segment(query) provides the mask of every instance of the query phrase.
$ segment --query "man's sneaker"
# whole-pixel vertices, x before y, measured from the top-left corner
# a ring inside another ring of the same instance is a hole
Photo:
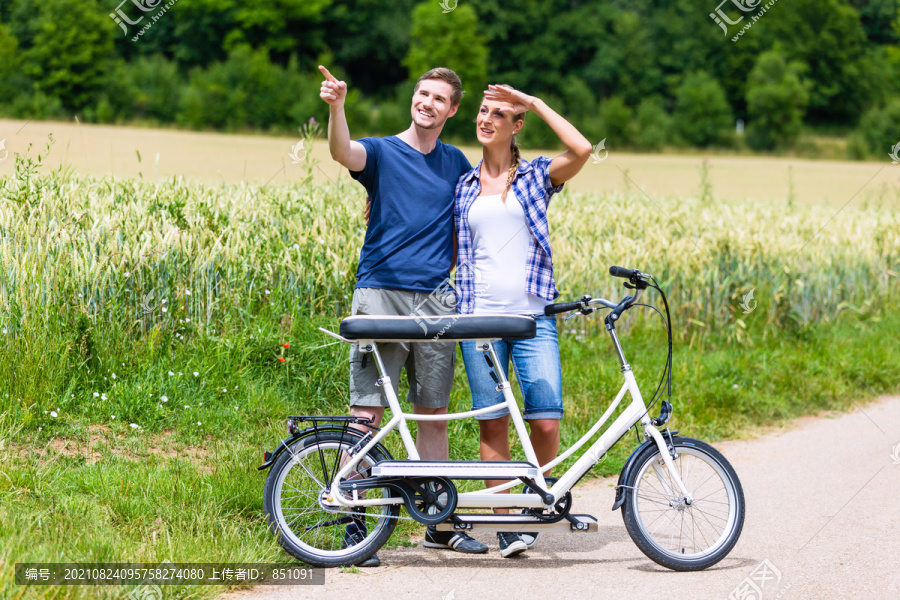
[[[512,532],[498,532],[497,534],[499,542],[500,554],[505,558],[511,557],[519,554],[529,549],[518,533]]]
[[[538,533],[534,532],[520,532],[519,535],[521,539],[525,542],[529,550],[535,546],[538,535]]]
[[[367,534],[367,529],[364,522],[360,520],[355,520],[347,525],[345,532],[341,549],[345,549],[360,543],[364,540]],[[381,563],[376,553],[355,565],[362,567],[378,567]]]
[[[445,532],[436,530],[433,526],[429,526],[426,531],[423,547],[428,548],[451,549],[461,553],[476,554],[486,553],[489,549],[486,545],[476,540],[463,532],[449,531]]]

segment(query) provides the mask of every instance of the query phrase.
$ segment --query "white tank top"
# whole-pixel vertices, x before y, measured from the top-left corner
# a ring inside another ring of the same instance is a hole
[[[480,196],[476,199],[469,210],[468,219],[472,237],[476,291],[474,312],[478,314],[493,313],[529,314],[542,313],[548,302],[537,296],[526,292],[527,261],[532,235],[523,209],[512,188],[507,194],[505,203],[501,202],[501,194]]]

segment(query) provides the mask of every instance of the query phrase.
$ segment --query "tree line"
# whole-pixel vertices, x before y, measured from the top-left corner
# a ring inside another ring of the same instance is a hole
[[[802,130],[850,136],[848,150],[855,158],[882,154],[900,139],[900,14],[897,0],[773,0],[614,0],[607,2],[568,0],[526,0],[519,2],[447,0],[377,2],[373,0],[110,0],[6,0],[0,8],[0,113],[16,118],[57,118],[75,115],[88,122],[142,122],[224,130],[292,131],[311,117],[324,122],[328,109],[318,98],[320,76],[314,67],[321,62],[349,83],[348,115],[353,133],[392,134],[408,125],[411,81],[432,66],[449,66],[461,75],[466,93],[460,112],[445,128],[447,138],[468,139],[481,93],[488,82],[504,82],[542,98],[569,117],[593,140],[607,139],[607,146],[654,150],[669,146],[747,146],[761,151],[794,147]],[[523,144],[542,147],[555,141],[549,129],[533,118],[523,131]],[[738,121],[747,124],[742,136],[736,127]]]

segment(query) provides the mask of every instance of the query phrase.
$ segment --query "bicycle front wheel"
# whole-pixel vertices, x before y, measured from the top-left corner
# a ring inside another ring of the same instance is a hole
[[[291,554],[302,561],[317,567],[331,567],[352,565],[364,561],[377,551],[387,540],[395,528],[400,509],[399,504],[388,504],[359,509],[344,507],[336,508],[323,503],[322,499],[329,494],[332,481],[341,467],[348,459],[348,452],[360,438],[354,433],[335,431],[323,431],[296,440],[287,451],[282,453],[271,468],[264,488],[264,507],[271,528],[284,548]],[[371,466],[381,460],[387,460],[388,456],[377,447],[364,456],[349,479],[369,476]],[[365,498],[370,499],[387,498],[392,495],[388,488],[366,489]]]
[[[734,469],[715,448],[699,440],[675,436],[673,442],[678,456],[674,461],[676,471],[693,499],[688,505],[665,464],[656,445],[651,443],[637,457],[631,474],[625,482],[624,522],[630,536],[641,551],[658,564],[677,571],[692,571],[705,569],[717,563],[731,551],[740,536],[745,514],[745,504],[742,488]]]

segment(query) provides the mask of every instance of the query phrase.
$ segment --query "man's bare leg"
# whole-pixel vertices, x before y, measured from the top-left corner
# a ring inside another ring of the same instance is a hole
[[[447,460],[449,456],[449,447],[447,427],[447,421],[418,421],[417,426],[416,447],[421,460]],[[435,408],[429,408],[413,405],[415,414],[447,414],[447,407]]]

